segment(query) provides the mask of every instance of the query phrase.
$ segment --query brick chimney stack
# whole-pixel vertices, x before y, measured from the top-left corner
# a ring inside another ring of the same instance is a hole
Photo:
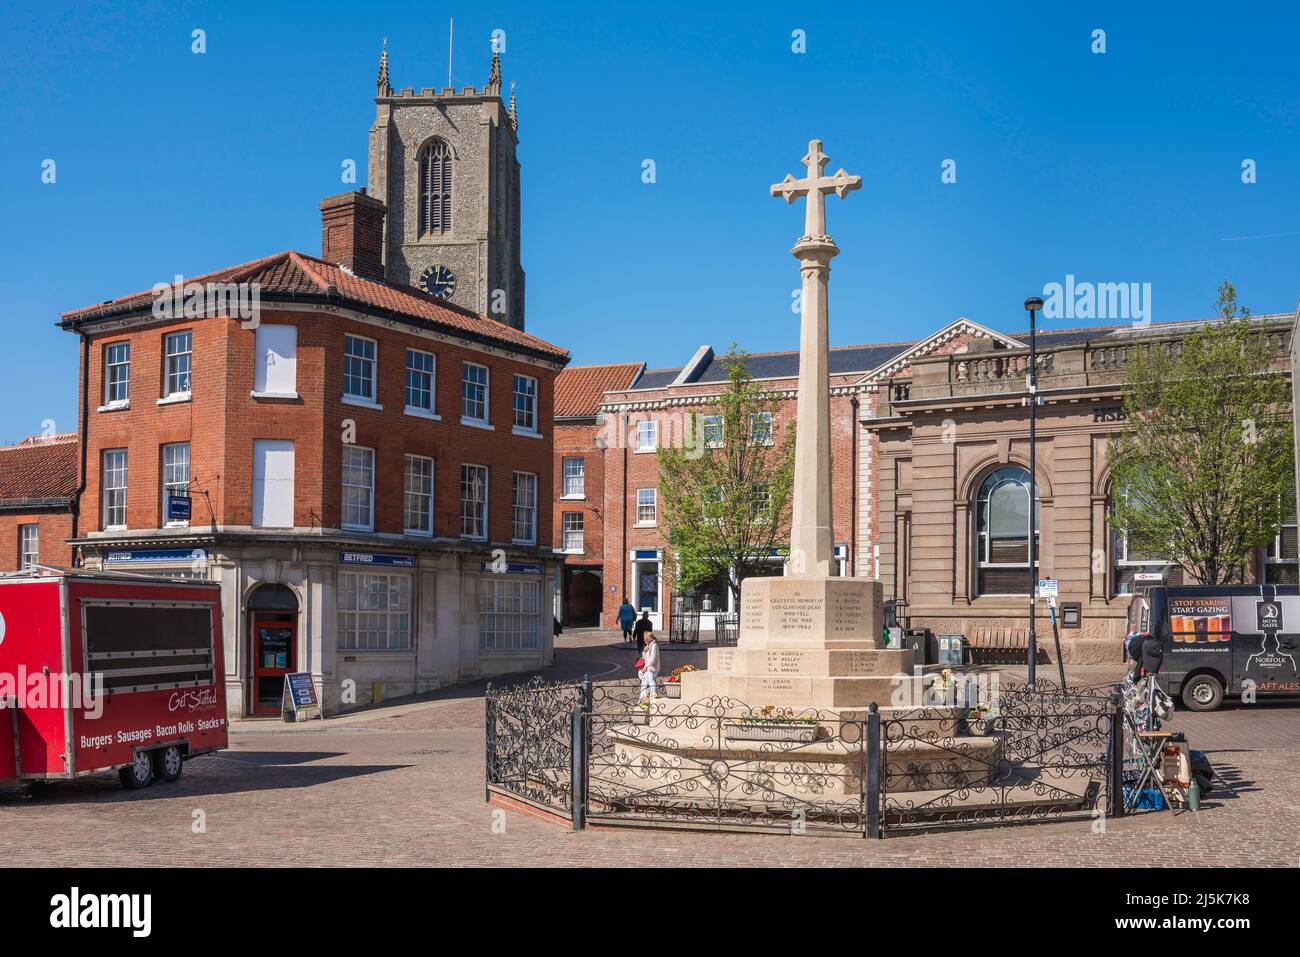
[[[319,203],[322,219],[322,259],[348,268],[359,276],[380,280],[385,278],[383,259],[383,244],[385,204],[367,195],[363,188],[356,191],[328,197]]]

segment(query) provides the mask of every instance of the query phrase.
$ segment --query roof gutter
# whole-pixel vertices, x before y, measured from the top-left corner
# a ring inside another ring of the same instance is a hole
[[[408,326],[436,331],[479,344],[515,352],[562,366],[567,365],[572,359],[566,352],[551,352],[524,344],[514,343],[433,320],[419,319],[400,312],[366,304],[339,294],[334,286],[331,292],[304,294],[276,292],[260,296],[261,303],[295,303],[315,305],[337,305],[344,303],[368,315],[396,321]],[[152,315],[152,305],[138,305],[114,311],[87,314],[83,318],[65,317],[57,324],[63,329],[80,332],[84,327],[111,321],[119,321]]]
[[[0,502],[0,512],[18,512],[65,508],[70,506],[72,501],[71,497],[45,497],[40,498],[8,499]]]

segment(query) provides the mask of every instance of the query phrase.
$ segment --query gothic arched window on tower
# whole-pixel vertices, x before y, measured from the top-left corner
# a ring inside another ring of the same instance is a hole
[[[432,139],[421,149],[418,159],[420,182],[420,209],[419,230],[420,236],[444,234],[451,230],[452,154],[449,145],[441,139]]]

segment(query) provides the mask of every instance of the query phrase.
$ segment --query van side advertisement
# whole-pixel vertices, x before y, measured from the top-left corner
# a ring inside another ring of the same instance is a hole
[[[1215,651],[1230,652],[1232,629],[1231,599],[1227,597],[1198,597],[1194,598],[1170,598],[1169,611],[1171,642],[1167,651]]]

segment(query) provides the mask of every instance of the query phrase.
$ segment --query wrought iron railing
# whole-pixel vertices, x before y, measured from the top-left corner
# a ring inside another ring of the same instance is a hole
[[[735,613],[719,614],[715,619],[714,625],[715,633],[715,645],[722,647],[733,647],[737,645],[739,636],[739,615]]]
[[[675,643],[694,643],[699,641],[701,613],[698,609],[680,608],[674,607],[669,616],[669,641]]]
[[[516,798],[543,808],[581,828],[590,820],[611,825],[881,835],[889,832],[984,823],[1016,823],[1075,815],[1111,815],[1121,812],[1119,771],[1124,753],[1116,700],[1040,683],[1035,690],[1004,683],[972,708],[945,700],[917,708],[851,711],[783,710],[716,696],[694,701],[660,698],[642,703],[636,680],[592,683],[533,684],[487,691],[487,794]]]

